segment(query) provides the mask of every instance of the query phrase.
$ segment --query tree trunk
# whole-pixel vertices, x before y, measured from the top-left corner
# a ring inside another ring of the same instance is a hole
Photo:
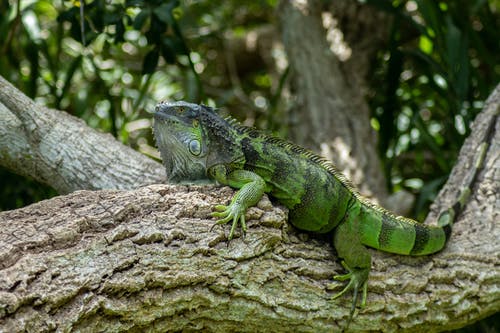
[[[165,180],[165,172],[161,164],[152,160],[117,141],[111,135],[102,133],[90,128],[81,120],[62,111],[52,110],[36,104],[0,76],[0,162],[2,166],[24,176],[30,177],[42,183],[50,185],[60,193],[67,193],[82,189],[131,189],[147,184],[157,183]]]
[[[293,89],[296,99],[291,111],[292,118],[290,128],[293,141],[316,151],[334,162],[345,175],[359,187],[362,193],[374,196],[383,201],[387,195],[386,185],[376,147],[376,134],[370,126],[370,111],[365,97],[370,60],[388,37],[389,22],[386,15],[368,6],[351,1],[335,1],[332,5],[332,13],[323,9],[324,2],[320,0],[297,1],[293,0],[283,0],[280,4],[280,17],[283,34],[283,39],[290,63]],[[324,25],[328,26],[328,34],[325,29]]]
[[[350,296],[332,301],[331,277],[342,272],[328,243],[298,232],[286,224],[286,210],[274,206],[265,198],[247,213],[249,230],[245,238],[239,237],[227,245],[224,238],[228,227],[211,229],[213,222],[209,217],[212,205],[228,201],[233,191],[228,188],[153,185],[132,191],[81,191],[48,200],[20,209],[0,213],[0,332],[81,331],[85,332],[108,331],[154,332],[202,330],[208,332],[234,331],[245,332],[335,332],[345,325],[351,302]],[[417,258],[385,254],[375,251],[370,280],[367,306],[359,311],[351,324],[352,331],[417,332],[436,332],[459,328],[498,311],[500,307],[500,269],[498,262],[500,231],[500,187],[500,121],[498,115],[500,104],[500,84],[478,117],[448,183],[441,193],[433,211],[439,211],[455,200],[462,184],[469,174],[489,123],[495,121],[495,132],[482,169],[464,211],[457,219],[450,242],[445,250],[435,255]]]

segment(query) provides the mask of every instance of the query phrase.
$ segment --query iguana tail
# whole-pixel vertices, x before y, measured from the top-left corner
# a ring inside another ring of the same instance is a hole
[[[360,221],[361,242],[365,245],[387,252],[406,255],[424,255],[436,252],[443,248],[451,233],[451,223],[440,227],[428,226],[407,218],[396,216],[385,210],[370,204],[364,203],[361,208],[360,212],[361,216]]]
[[[394,215],[384,209],[370,203],[365,200],[361,200],[362,204],[360,210],[361,217],[360,221],[361,239],[362,243],[368,246],[388,252],[392,253],[408,255],[424,255],[437,252],[444,248],[446,242],[450,236],[453,223],[455,219],[462,210],[467,202],[480,170],[482,168],[488,147],[493,135],[496,122],[500,112],[499,108],[491,121],[480,146],[478,148],[478,155],[465,187],[461,191],[457,202],[439,214],[437,226],[430,226],[422,224],[410,219]]]

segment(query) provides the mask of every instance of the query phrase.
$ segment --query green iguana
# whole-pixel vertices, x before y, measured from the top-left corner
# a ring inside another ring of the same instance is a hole
[[[332,298],[337,298],[352,289],[354,295],[348,324],[353,316],[356,305],[362,291],[361,305],[365,305],[367,294],[367,282],[371,264],[371,256],[366,246],[396,254],[417,256],[430,254],[442,250],[450,236],[454,218],[465,204],[470,188],[463,190],[457,203],[439,215],[438,226],[428,226],[407,218],[396,215],[372,203],[360,195],[351,184],[330,162],[299,146],[241,125],[231,118],[221,118],[211,107],[183,102],[162,102],[156,106],[154,133],[170,181],[175,182],[211,178],[219,183],[239,189],[228,205],[217,205],[212,215],[217,218],[216,224],[233,223],[227,240],[232,238],[237,224],[241,224],[242,231],[246,232],[245,213],[248,208],[255,205],[266,192],[289,209],[289,222],[300,230],[322,233],[334,232],[333,242],[347,274],[335,276],[336,280],[348,282],[344,289]],[[470,183],[474,182],[487,150],[487,140],[481,148]],[[493,125],[487,132],[492,132]]]

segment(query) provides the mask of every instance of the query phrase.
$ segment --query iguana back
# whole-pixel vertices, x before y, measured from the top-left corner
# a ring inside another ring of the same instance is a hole
[[[271,196],[290,209],[289,218],[290,222],[299,229],[323,233],[331,231],[343,218],[355,198],[353,186],[336,170],[333,165],[322,158],[296,145],[282,140],[233,123],[231,124],[236,132],[240,146],[245,158],[243,169],[256,173],[263,178],[267,186],[266,191]]]
[[[349,215],[358,214],[360,239],[363,244],[392,253],[418,255],[433,253],[442,249],[451,231],[450,226],[440,227],[427,226],[410,219],[398,216],[372,203],[360,195],[350,182],[327,160],[297,145],[240,125],[233,121],[226,121],[225,126],[234,130],[233,141],[244,156],[243,169],[253,172],[263,178],[266,184],[266,192],[290,209],[289,222],[301,230],[323,233],[329,232]]]

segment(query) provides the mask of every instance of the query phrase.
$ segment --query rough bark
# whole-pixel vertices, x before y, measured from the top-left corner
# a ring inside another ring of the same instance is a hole
[[[387,195],[384,177],[379,159],[376,153],[376,136],[369,122],[370,111],[365,96],[369,66],[368,62],[387,37],[388,21],[384,14],[368,6],[351,1],[336,1],[331,5],[333,12],[324,11],[324,2],[317,0],[300,1],[292,0],[283,0],[280,4],[280,18],[285,47],[290,63],[293,91],[296,98],[290,114],[292,118],[290,127],[293,141],[317,151],[337,164],[340,169],[358,186],[363,193],[372,195],[383,200]],[[332,42],[327,40],[327,32],[324,27],[323,21],[330,21],[331,32],[335,35]],[[349,50],[336,50],[343,42]],[[337,23],[336,27],[331,23],[334,19]],[[337,36],[343,33],[343,40]]]
[[[328,243],[298,232],[286,223],[286,210],[272,205],[266,198],[248,212],[249,230],[245,238],[236,238],[227,247],[223,228],[210,229],[214,221],[209,218],[212,204],[228,201],[233,191],[227,188],[152,185],[133,191],[82,191],[44,201],[21,209],[0,213],[0,331],[13,332],[80,331],[84,332],[109,331],[153,332],[202,330],[208,332],[234,331],[249,332],[335,332],[346,322],[351,301],[350,297],[332,301],[331,277],[342,272]],[[352,331],[417,332],[438,332],[461,327],[500,310],[500,268],[498,264],[500,207],[500,120],[493,116],[500,106],[500,86],[498,86],[474,124],[473,130],[462,150],[457,164],[434,209],[438,211],[454,200],[476,157],[476,149],[483,140],[486,125],[495,119],[496,129],[493,140],[467,206],[456,222],[450,242],[445,250],[435,255],[416,258],[384,254],[374,251],[367,306],[358,312],[351,326]]]
[[[131,189],[147,184],[157,183],[165,180],[165,172],[161,164],[152,160],[117,141],[110,135],[99,132],[87,126],[83,121],[64,112],[46,108],[35,103],[0,76],[0,162],[2,166],[24,176],[30,177],[40,182],[50,185],[60,193],[66,193],[82,189]]]

